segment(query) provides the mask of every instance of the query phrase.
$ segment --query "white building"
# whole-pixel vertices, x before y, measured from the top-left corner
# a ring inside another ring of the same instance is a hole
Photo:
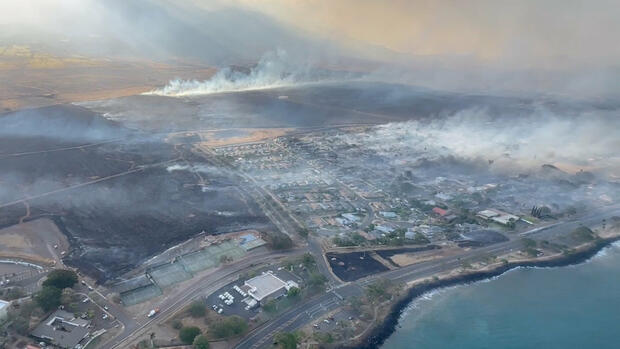
[[[10,304],[9,302],[2,300],[0,300],[0,321],[5,320],[7,317]]]
[[[518,216],[514,215],[495,209],[487,209],[477,213],[477,216],[485,220],[495,222],[504,225],[518,221],[520,219]]]
[[[252,298],[259,302],[270,296],[277,297],[286,293],[290,288],[294,287],[299,288],[299,285],[295,282],[290,280],[286,282],[279,278],[269,271],[246,281],[243,288]]]
[[[345,213],[341,215],[343,217],[349,221],[351,222],[355,222],[359,221],[359,217],[351,213]]]
[[[382,216],[385,218],[396,218],[397,216],[398,215],[394,212],[390,211],[381,211],[380,214]]]

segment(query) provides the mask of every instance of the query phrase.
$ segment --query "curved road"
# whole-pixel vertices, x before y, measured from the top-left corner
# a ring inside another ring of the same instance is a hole
[[[460,266],[465,262],[470,262],[490,254],[500,255],[523,247],[520,238],[502,243],[479,248],[439,260],[424,262],[374,275],[337,287],[331,291],[310,300],[284,313],[276,319],[255,330],[246,336],[235,348],[242,349],[258,348],[271,342],[276,333],[293,331],[303,326],[318,317],[342,305],[344,300],[352,296],[357,296],[363,294],[363,288],[381,278],[386,278],[398,282],[404,282],[431,277],[436,274],[452,270]],[[603,209],[598,213],[587,215],[581,218],[533,229],[519,234],[521,236],[535,235],[552,236],[563,234],[583,225],[590,226],[601,223],[602,220],[620,214],[620,209],[617,205]]]
[[[140,321],[133,318],[124,311],[122,307],[108,302],[109,313],[116,317],[124,326],[122,332],[115,337],[102,344],[99,348],[109,349],[114,348],[126,348],[133,341],[148,331],[149,327],[159,322],[165,321],[198,297],[210,294],[229,283],[237,279],[240,272],[252,267],[264,264],[270,264],[275,260],[273,259],[302,254],[304,251],[300,249],[296,249],[280,253],[266,252],[260,254],[251,256],[236,263],[223,266],[208,274],[196,279],[191,286],[186,288],[179,294],[173,296],[166,297],[159,306],[161,310],[160,314],[152,318],[148,318],[144,315],[144,320]]]

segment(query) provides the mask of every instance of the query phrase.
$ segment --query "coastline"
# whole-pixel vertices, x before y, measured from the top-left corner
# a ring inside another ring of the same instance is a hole
[[[620,235],[600,239],[577,248],[575,252],[567,255],[561,254],[541,260],[534,259],[511,262],[493,267],[487,270],[474,271],[460,274],[437,280],[427,280],[409,288],[401,298],[392,304],[386,316],[370,330],[368,334],[354,342],[339,348],[346,349],[358,348],[363,349],[372,349],[380,347],[388,337],[394,333],[403,312],[416,298],[434,290],[459,285],[466,285],[499,276],[513,269],[521,267],[540,267],[544,268],[559,267],[580,264],[586,262],[602,250],[620,239]]]

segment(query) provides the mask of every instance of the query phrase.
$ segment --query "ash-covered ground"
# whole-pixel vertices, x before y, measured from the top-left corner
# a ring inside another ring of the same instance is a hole
[[[411,86],[374,82],[350,81],[308,84],[299,86],[247,91],[217,93],[187,97],[171,97],[155,95],[140,95],[109,100],[79,103],[87,108],[101,113],[107,118],[121,122],[133,127],[158,131],[173,131],[236,127],[316,127],[355,124],[377,124],[450,115],[464,109],[483,108],[495,114],[510,116],[532,111],[539,102],[524,98],[485,96],[436,91]]]
[[[128,129],[81,107],[71,106],[56,106],[1,115],[2,125],[0,148],[0,166],[3,170],[0,179],[0,223],[3,227],[44,216],[53,218],[72,242],[72,249],[65,261],[102,280],[117,276],[154,254],[203,231],[210,233],[220,233],[249,228],[270,229],[270,223],[250,200],[245,197],[231,177],[211,165],[207,159],[191,152],[187,144],[173,144],[165,142],[162,135],[155,135]]]
[[[305,150],[291,157],[312,164],[312,154],[326,147],[332,149],[324,173],[364,177],[364,171],[398,184],[408,165],[415,166],[414,176],[405,180],[420,185],[440,177],[459,178],[475,183],[498,182],[498,174],[488,167],[498,168],[502,178],[512,178],[522,173],[524,165],[539,169],[542,163],[569,163],[578,158],[585,170],[607,163],[613,165],[603,176],[615,178],[617,139],[609,130],[618,125],[614,116],[618,106],[598,105],[543,99],[473,95],[436,91],[401,85],[356,81],[308,84],[292,87],[180,97],[143,95],[100,101],[27,110],[1,115],[0,144],[0,225],[6,226],[44,216],[52,216],[74,245],[66,260],[102,280],[116,277],[153,255],[200,232],[219,233],[251,228],[261,230],[274,228],[247,193],[242,182],[225,169],[215,166],[206,154],[193,148],[206,137],[200,131],[224,129],[232,138],[243,134],[229,129],[262,128],[312,129]],[[556,183],[537,192],[506,193],[509,197],[533,196],[520,201],[528,204],[551,201],[567,202],[562,193],[569,193],[571,201],[581,201],[580,189],[588,189],[592,179],[582,180],[576,188],[572,181],[554,178],[565,175],[548,166],[547,171]],[[264,169],[250,173],[265,185],[273,185],[268,178],[294,176],[297,170],[283,168],[274,173]],[[321,129],[346,125],[370,125],[361,131],[322,133]],[[557,190],[565,181],[570,190]],[[355,166],[361,166],[362,172],[356,175]],[[221,131],[213,137],[227,137]],[[576,176],[596,176],[588,172]],[[605,194],[596,191],[596,199]]]

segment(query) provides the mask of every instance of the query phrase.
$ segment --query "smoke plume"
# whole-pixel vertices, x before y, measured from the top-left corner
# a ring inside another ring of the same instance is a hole
[[[148,95],[156,95],[174,97],[181,97],[203,95],[218,93],[246,91],[294,86],[327,81],[333,79],[312,69],[309,64],[293,62],[285,50],[280,49],[273,52],[269,52],[262,57],[256,65],[247,71],[228,67],[220,70],[210,79],[205,81],[189,80],[173,80],[163,87],[144,94]]]

